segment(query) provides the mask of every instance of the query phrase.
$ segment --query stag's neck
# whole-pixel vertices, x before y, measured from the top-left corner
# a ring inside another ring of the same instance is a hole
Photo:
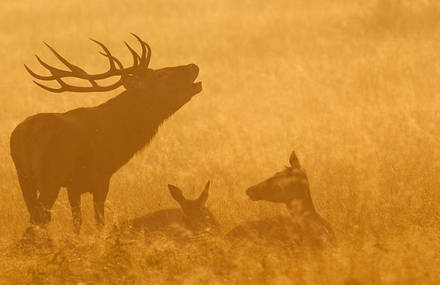
[[[132,94],[128,91],[125,91],[117,96],[98,106],[97,108],[101,109],[102,114],[115,124],[116,126],[120,125],[123,127],[127,127],[126,130],[133,130],[133,129],[150,131],[153,128],[157,128],[173,113],[151,103],[147,104],[141,101],[142,100],[141,95],[136,94]]]
[[[94,108],[97,115],[96,118],[97,124],[96,126],[99,138],[105,139],[108,146],[107,150],[117,154],[121,163],[125,163],[132,155],[143,148],[153,137],[156,133],[160,125],[173,113],[153,104],[147,104],[141,101],[142,99],[141,94],[130,94],[128,90],[119,95]]]

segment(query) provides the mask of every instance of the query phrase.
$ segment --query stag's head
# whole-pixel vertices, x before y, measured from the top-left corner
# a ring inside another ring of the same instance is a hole
[[[210,211],[206,208],[206,203],[209,194],[210,180],[206,184],[204,189],[201,193],[197,199],[192,200],[184,197],[181,189],[176,186],[168,184],[168,186],[170,193],[174,200],[178,202],[182,210],[184,218],[185,223],[191,231],[195,233],[208,232],[212,232],[217,230],[218,223]]]
[[[290,165],[283,170],[276,173],[271,177],[247,189],[246,193],[252,201],[257,201],[261,200],[279,203],[285,203],[290,208],[294,207],[301,212],[308,211],[314,211],[314,209],[310,194],[308,180],[305,172],[300,165],[296,154],[292,151],[289,161]]]
[[[81,68],[69,62],[50,46],[46,44],[54,54],[69,70],[65,70],[54,67],[46,63],[36,56],[39,63],[49,71],[51,75],[40,75],[34,72],[25,65],[26,70],[37,79],[47,81],[55,81],[59,84],[58,88],[49,87],[34,81],[37,85],[46,90],[57,93],[68,91],[73,92],[103,92],[112,90],[122,86],[128,91],[127,94],[131,96],[136,96],[147,104],[154,103],[154,106],[171,105],[166,107],[176,110],[186,103],[196,94],[202,91],[202,86],[201,82],[195,82],[198,75],[199,70],[198,66],[194,64],[156,69],[149,68],[151,56],[151,47],[136,35],[132,34],[141,44],[142,52],[140,56],[128,43],[124,42],[133,57],[133,64],[129,67],[124,67],[120,60],[113,56],[105,45],[93,39],[90,39],[101,47],[104,52],[99,52],[109,60],[109,68],[106,72],[97,74],[89,74]],[[74,86],[65,82],[63,78],[74,78],[86,80],[90,83],[90,86]],[[104,86],[99,84],[98,81],[116,76],[120,78],[112,84]]]

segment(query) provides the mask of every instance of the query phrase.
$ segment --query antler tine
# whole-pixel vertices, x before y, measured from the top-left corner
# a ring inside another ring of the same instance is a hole
[[[56,68],[46,63],[42,60],[41,59],[38,55],[35,55],[35,56],[40,64],[48,70],[53,76],[53,78],[48,78],[51,79],[56,79],[58,74],[59,77],[60,76],[67,76],[72,73]]]
[[[120,69],[119,70],[119,71],[124,72],[124,68],[121,62],[115,57],[110,54],[108,54],[100,52],[100,54],[104,56],[109,58],[112,61],[116,62],[116,63]]]
[[[138,66],[140,59],[139,55],[135,52],[133,48],[125,41],[124,42],[125,44],[131,53],[133,57],[133,67],[134,67]]]
[[[38,82],[34,80],[33,81],[34,83],[40,87],[48,91],[56,93],[60,93],[64,90],[61,88],[52,88],[39,83],[40,82]]]
[[[109,60],[110,68],[110,70],[115,70],[116,68],[114,64],[113,56],[111,54],[108,48],[102,43],[92,38],[88,38],[92,41],[99,45],[104,51]],[[99,52],[102,54],[104,53]]]
[[[69,62],[63,57],[54,49],[48,44],[45,42],[43,42],[51,51],[57,58],[58,59],[72,71],[81,74],[87,74],[83,69]],[[46,68],[50,67],[50,69],[57,69],[53,67],[46,64]]]
[[[148,67],[151,57],[151,49],[149,45],[140,38],[140,37],[133,33],[130,33],[140,42],[142,49],[142,54],[140,62],[141,66],[143,64],[147,67]],[[148,56],[147,53],[147,49],[148,51]]]
[[[146,61],[146,66],[149,66],[150,61],[151,57],[151,48],[148,44],[144,42],[144,43],[146,46],[148,50],[148,55]]]
[[[148,53],[147,57],[145,61],[145,65],[148,67],[150,62],[151,56],[151,49],[149,45],[145,42],[142,41],[142,45],[144,46],[145,45],[147,47]]]
[[[34,72],[25,64],[24,65],[25,69],[27,70],[29,74],[35,78],[42,80],[54,80],[55,78],[56,77],[52,75],[46,76],[40,75]]]
[[[45,62],[37,55],[35,55],[35,56],[40,64],[48,70],[48,71],[52,74],[47,76],[41,75],[40,75],[31,70],[25,63],[24,65],[25,69],[34,77],[41,80],[54,80],[58,78],[59,77],[63,77],[72,76],[72,73],[64,70],[59,69],[50,65]],[[84,72],[83,69],[82,72]]]
[[[102,47],[102,48],[105,52],[106,53],[100,52],[100,54],[108,58],[111,66],[110,70],[118,70],[115,68],[114,61],[117,64],[121,73],[124,71],[124,68],[121,62],[117,58],[113,56],[105,45],[97,40],[91,39],[93,41]],[[125,42],[123,43],[125,43],[132,54],[135,62],[134,61],[134,66],[137,66],[137,58],[139,57],[133,49]]]

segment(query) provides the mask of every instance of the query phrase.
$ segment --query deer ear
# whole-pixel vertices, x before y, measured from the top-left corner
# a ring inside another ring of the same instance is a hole
[[[290,156],[289,161],[289,162],[292,168],[300,168],[300,164],[296,155],[294,151],[293,150]]]
[[[175,200],[180,204],[182,204],[186,199],[184,197],[181,189],[173,185],[169,184],[168,185],[168,186],[170,193],[174,200]]]
[[[205,205],[206,202],[208,198],[210,185],[210,181],[208,180],[204,188],[203,192],[202,192],[197,200],[198,200],[200,205]]]

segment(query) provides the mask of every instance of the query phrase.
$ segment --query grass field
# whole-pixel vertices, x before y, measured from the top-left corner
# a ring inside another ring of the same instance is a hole
[[[440,127],[440,6],[434,1],[387,0],[235,1],[139,1],[22,1],[0,3],[1,18],[0,113],[0,284],[375,284],[440,284]],[[135,44],[129,32],[136,32],[151,45],[153,50],[151,66],[155,68],[191,63],[199,64],[204,90],[163,125],[152,143],[113,176],[106,208],[107,224],[112,225],[118,221],[176,205],[169,196],[166,186],[170,182],[186,189],[189,196],[196,196],[208,178],[212,183],[208,206],[219,219],[224,233],[242,221],[287,213],[281,205],[249,201],[243,190],[269,176],[286,165],[290,152],[294,149],[307,172],[317,210],[334,226],[338,243],[320,251],[265,247],[251,244],[235,247],[218,238],[197,244],[179,245],[174,243],[122,244],[106,236],[110,226],[102,234],[95,231],[91,196],[85,195],[83,202],[85,226],[79,238],[72,233],[71,214],[64,190],[54,207],[50,233],[55,243],[54,248],[29,254],[18,253],[13,249],[29,222],[9,150],[9,136],[14,127],[27,116],[40,112],[62,112],[76,107],[96,105],[118,94],[122,89],[105,94],[50,94],[36,87],[23,67],[23,62],[41,72],[33,53],[52,63],[57,62],[41,41],[48,42],[74,63],[96,72],[107,69],[106,62],[88,37],[102,41],[125,63],[131,62],[131,56],[122,42],[126,39]]]

